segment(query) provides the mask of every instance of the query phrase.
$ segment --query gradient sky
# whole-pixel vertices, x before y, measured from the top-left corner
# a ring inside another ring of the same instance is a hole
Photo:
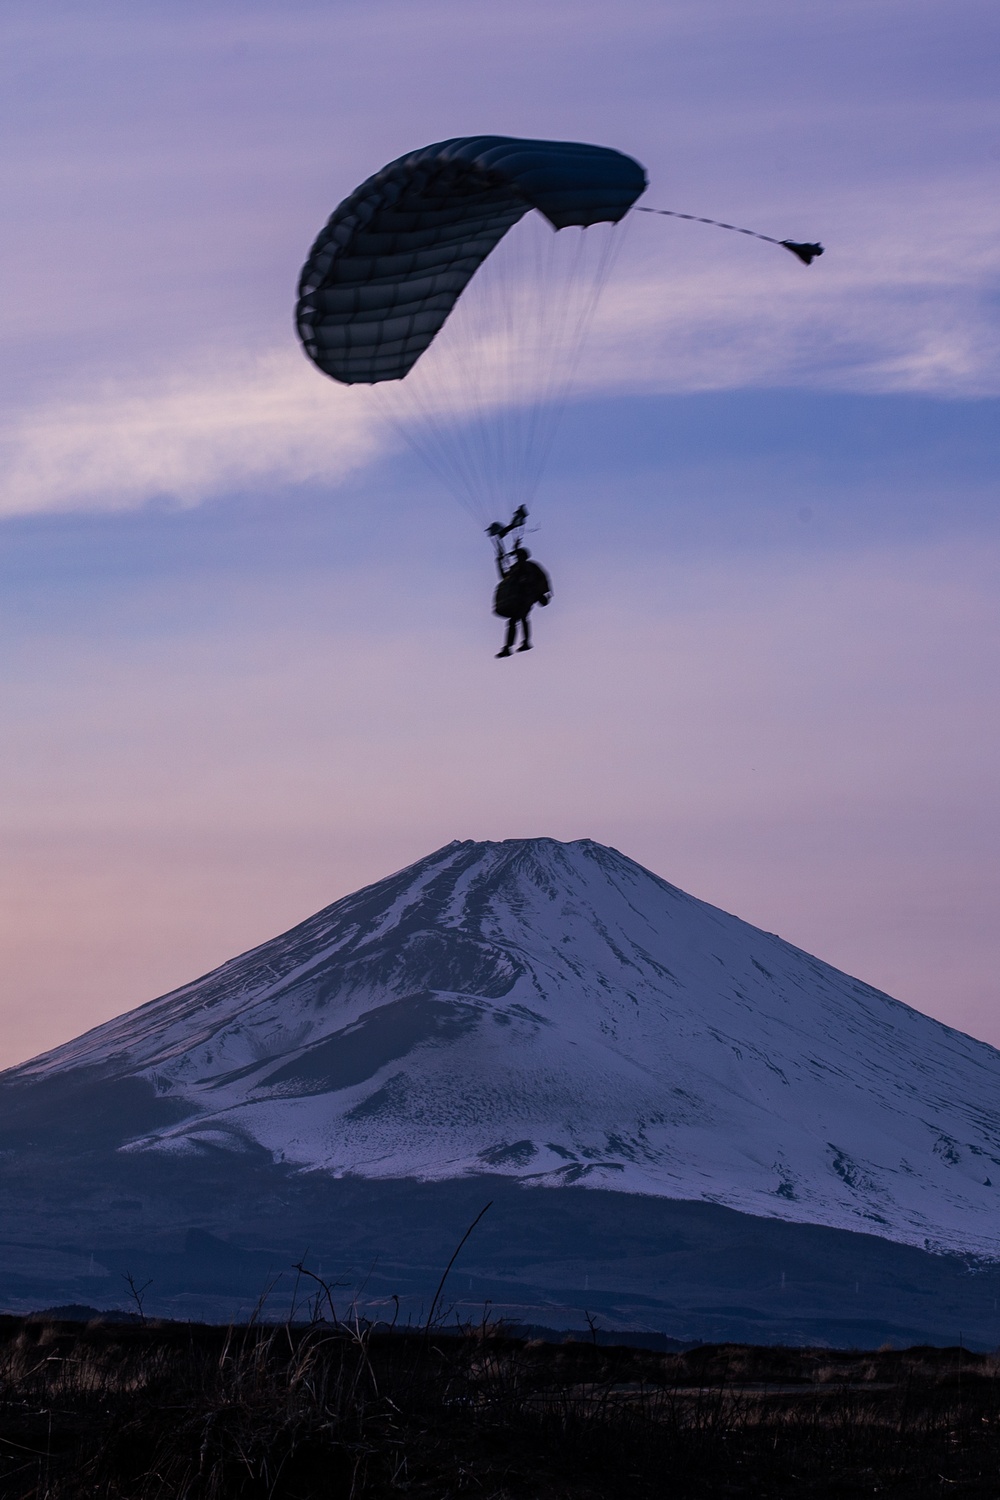
[[[454,837],[589,836],[939,1018],[1000,1045],[997,742],[1000,423],[1000,14],[994,0],[505,0],[89,3],[1,4],[0,113],[4,135],[0,411],[0,1063],[12,1063],[157,995]],[[557,585],[531,657],[496,664],[490,556],[476,527],[365,404],[304,362],[290,326],[294,284],[308,245],[339,198],[388,159],[438,138],[478,132],[593,140],[636,154],[652,176],[647,201],[828,245],[809,271],[774,247],[660,218],[633,223],[539,497],[535,549]]]

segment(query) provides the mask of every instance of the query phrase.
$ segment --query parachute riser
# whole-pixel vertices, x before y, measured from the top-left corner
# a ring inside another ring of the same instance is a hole
[[[506,559],[515,555],[517,549],[521,546],[528,513],[524,505],[519,505],[515,511],[509,523],[505,525],[494,521],[486,530],[486,534],[493,540],[496,552],[497,566],[501,576],[504,576]],[[509,548],[505,545],[507,537],[515,532],[513,544]]]

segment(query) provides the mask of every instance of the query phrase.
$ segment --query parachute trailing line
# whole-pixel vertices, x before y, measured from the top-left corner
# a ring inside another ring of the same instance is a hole
[[[824,253],[824,247],[818,243],[795,242],[789,239],[779,240],[777,238],[725,222],[681,212],[640,206],[635,211],[640,212],[673,217],[688,221],[719,227],[783,247],[807,265]]]
[[[373,384],[403,379],[439,332],[475,272],[508,231],[531,209],[537,209],[555,229],[620,221],[647,187],[646,171],[636,160],[610,148],[577,143],[536,141],[495,135],[450,139],[407,154],[369,178],[339,205],[314,243],[300,279],[296,322],[306,354],[325,374],[345,384]]]

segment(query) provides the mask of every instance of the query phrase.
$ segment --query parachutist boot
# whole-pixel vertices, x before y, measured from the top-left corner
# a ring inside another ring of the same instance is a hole
[[[524,642],[517,648],[518,652],[523,652],[532,649],[532,644],[529,642]]]
[[[505,657],[509,657],[512,653],[509,647],[505,647],[496,654],[496,659]]]

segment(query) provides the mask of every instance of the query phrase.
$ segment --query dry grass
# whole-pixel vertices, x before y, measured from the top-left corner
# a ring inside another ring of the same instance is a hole
[[[953,1349],[855,1353],[715,1345],[671,1356],[637,1349],[520,1342],[491,1327],[426,1335],[320,1322],[308,1326],[223,1329],[194,1325],[75,1325],[0,1319],[0,1495],[17,1500],[302,1500],[313,1497],[481,1497],[485,1500],[641,1500],[645,1497],[768,1496],[1000,1496],[1000,1393],[997,1359]]]

